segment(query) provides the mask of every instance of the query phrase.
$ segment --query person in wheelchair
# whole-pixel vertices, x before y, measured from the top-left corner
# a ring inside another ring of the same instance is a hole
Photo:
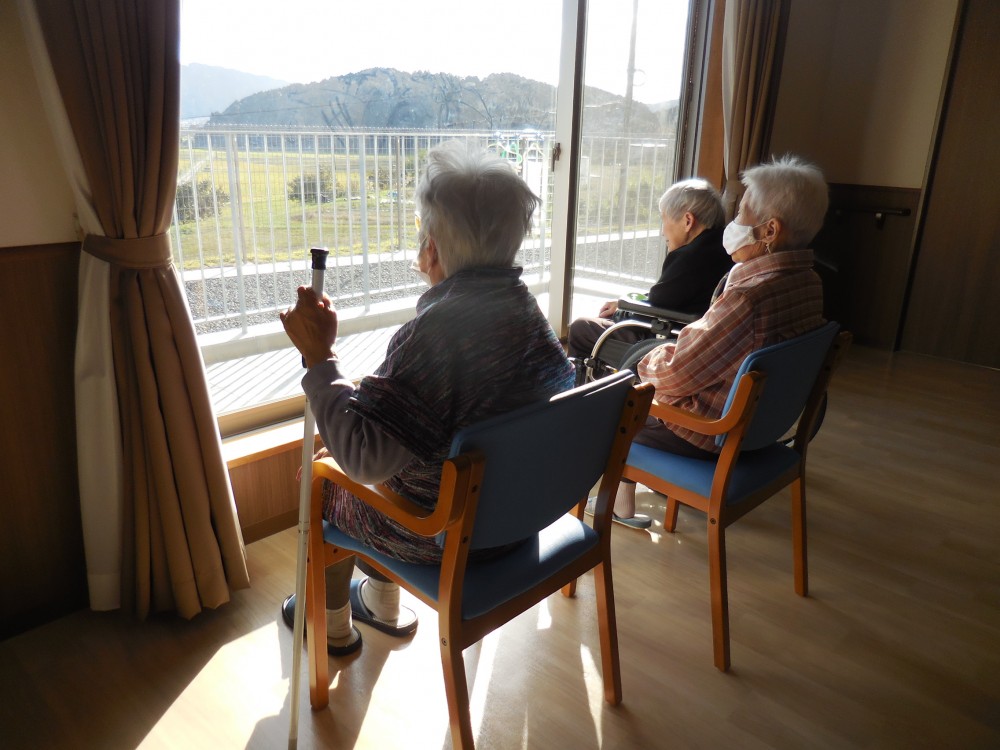
[[[451,141],[428,151],[424,175],[417,189],[419,228],[418,271],[432,287],[417,300],[416,317],[402,326],[389,343],[384,362],[356,387],[342,375],[335,351],[338,318],[327,296],[319,299],[310,287],[299,287],[296,306],[281,315],[282,323],[309,368],[302,382],[327,452],[353,480],[366,484],[385,483],[390,489],[432,510],[438,498],[442,465],[457,430],[572,388],[575,374],[554,332],[513,263],[540,201],[505,161]],[[328,652],[344,656],[362,647],[356,620],[394,636],[408,636],[418,625],[415,612],[399,604],[399,587],[367,566],[359,566],[369,577],[352,582],[353,558],[326,568]],[[440,563],[442,550],[435,540],[413,534],[345,490],[328,482],[324,489],[323,518],[386,556],[418,564]],[[282,604],[282,617],[291,627],[295,603],[293,594]],[[497,550],[473,553],[488,556]]]
[[[666,241],[666,254],[659,278],[648,291],[647,302],[654,307],[667,309],[696,318],[708,309],[714,288],[732,265],[722,246],[722,229],[725,218],[722,202],[718,192],[705,180],[696,178],[674,183],[661,197],[658,205],[661,216],[661,231]],[[582,317],[571,322],[568,335],[568,353],[571,358],[585,358],[590,356],[597,341],[616,321],[619,302],[611,299],[603,305],[596,318]],[[627,327],[614,330],[609,338],[624,345],[635,343],[649,335],[644,329]],[[617,346],[623,351],[627,347]]]
[[[753,351],[801,335],[824,325],[822,281],[814,270],[813,251],[807,247],[822,226],[828,203],[827,186],[820,169],[796,157],[788,156],[747,169],[740,178],[746,189],[736,219],[724,228],[723,245],[735,264],[722,290],[703,317],[682,329],[677,338],[650,351],[638,362],[637,373],[641,381],[653,383],[657,400],[709,418],[720,417],[741,362]],[[686,456],[714,460],[720,450],[712,436],[705,436],[649,418],[633,442]],[[648,528],[650,519],[635,514],[635,483],[623,482],[617,495],[614,511],[616,519],[633,527]]]

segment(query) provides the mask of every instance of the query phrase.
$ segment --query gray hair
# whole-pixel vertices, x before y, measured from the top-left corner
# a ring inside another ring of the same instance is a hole
[[[685,213],[690,212],[699,223],[710,229],[721,226],[725,223],[725,214],[720,194],[708,181],[700,178],[692,178],[675,183],[660,197],[658,206],[661,214],[675,221],[680,219]]]
[[[789,234],[788,243],[790,249],[803,248],[809,244],[822,227],[828,205],[828,188],[820,169],[796,156],[786,155],[770,162],[749,168],[742,173],[741,180],[746,187],[743,203],[761,222],[775,217],[783,222]]]
[[[456,141],[448,141],[428,151],[425,170],[416,192],[416,201],[420,217],[419,239],[422,246],[429,235],[434,238],[445,277],[469,267],[510,267],[525,237],[531,229],[531,217],[541,201],[505,160]]]

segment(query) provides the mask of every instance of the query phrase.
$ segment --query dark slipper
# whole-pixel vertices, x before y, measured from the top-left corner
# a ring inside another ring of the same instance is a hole
[[[652,524],[652,519],[643,514],[635,514],[634,516],[625,518],[612,513],[612,521],[621,525],[634,529],[642,530],[650,528]],[[594,516],[596,502],[595,498],[589,498],[585,510],[586,515]]]
[[[345,656],[353,653],[360,649],[362,645],[362,637],[360,631],[352,625],[354,639],[346,645],[339,646],[327,643],[327,647],[328,653],[332,656]],[[290,594],[283,602],[281,606],[281,613],[282,619],[289,629],[294,629],[295,605],[295,594]]]
[[[361,596],[361,588],[368,579],[356,579],[351,581],[350,598],[353,619],[395,637],[403,637],[411,634],[416,630],[418,622],[416,614],[412,609],[401,605],[399,615],[395,622],[380,620],[366,607]]]

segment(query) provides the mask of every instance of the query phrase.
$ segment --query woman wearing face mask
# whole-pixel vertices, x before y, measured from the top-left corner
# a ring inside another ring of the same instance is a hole
[[[402,326],[389,343],[384,362],[356,387],[341,374],[335,351],[337,317],[328,298],[318,299],[309,287],[299,287],[297,305],[280,318],[309,369],[302,382],[326,449],[350,477],[363,484],[385,482],[391,489],[430,509],[436,503],[442,466],[454,434],[461,428],[572,388],[575,371],[513,262],[540,201],[504,160],[448,142],[428,152],[424,175],[417,189],[420,246],[415,269],[431,286],[418,300],[416,317]],[[334,655],[350,654],[362,646],[355,620],[396,636],[407,636],[416,629],[416,614],[399,604],[399,587],[367,569],[368,578],[352,582],[353,562],[327,567],[328,649]],[[345,532],[385,555],[417,564],[439,563],[442,551],[434,540],[414,535],[341,488],[328,484],[323,517]],[[282,616],[290,626],[294,616],[294,596],[283,603]]]
[[[824,325],[822,288],[819,276],[813,270],[813,253],[807,246],[822,226],[828,203],[827,186],[819,169],[793,156],[747,169],[741,177],[746,188],[737,218],[724,229],[723,245],[735,264],[722,290],[702,318],[684,328],[677,339],[651,351],[638,363],[639,378],[655,385],[656,399],[705,417],[719,418],[741,362],[753,351],[803,334]],[[712,436],[704,436],[651,418],[635,438],[635,442],[691,457],[712,458],[720,451]],[[623,483],[616,500],[614,514],[640,528],[648,525],[648,519],[634,514],[635,484]]]

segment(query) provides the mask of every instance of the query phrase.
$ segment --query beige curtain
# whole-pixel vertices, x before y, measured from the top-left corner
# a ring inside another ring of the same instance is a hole
[[[780,63],[777,53],[785,26],[783,19],[787,17],[787,0],[725,0],[725,14],[722,51],[722,85],[724,132],[724,167],[725,173],[724,196],[727,215],[731,219],[744,190],[739,177],[742,170],[762,161],[765,134],[772,117]]]
[[[51,77],[60,101],[47,107],[58,139],[64,117],[74,143],[62,145],[85,231],[80,276],[80,312],[75,365],[81,501],[92,608],[112,609],[122,605],[145,617],[149,612],[174,609],[185,618],[229,601],[229,590],[248,586],[245,552],[193,325],[171,258],[168,235],[176,181],[179,128],[179,0],[71,0],[59,3],[22,1],[22,21],[38,26],[47,54],[33,55],[41,89]]]

